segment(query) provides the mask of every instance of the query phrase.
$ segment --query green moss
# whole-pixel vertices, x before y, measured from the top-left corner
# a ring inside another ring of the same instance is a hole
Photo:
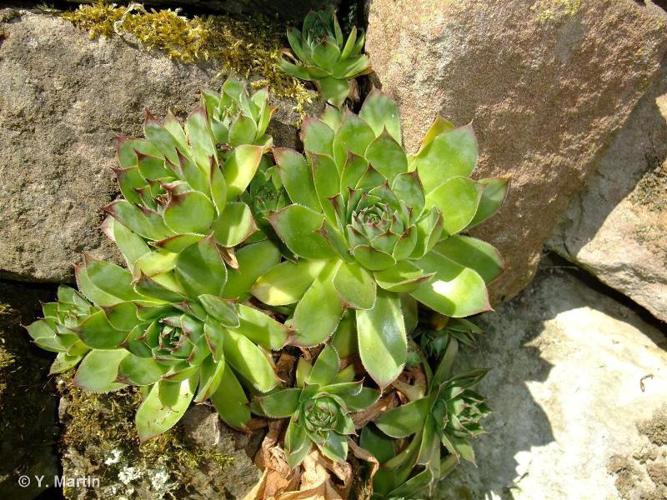
[[[62,446],[65,458],[65,475],[81,477],[89,475],[100,479],[100,491],[85,491],[75,488],[66,489],[63,494],[68,498],[84,498],[91,494],[101,497],[108,495],[147,495],[158,498],[166,494],[175,495],[187,486],[194,470],[208,470],[212,474],[220,474],[230,462],[230,458],[214,448],[199,448],[188,445],[178,427],[141,444],[134,425],[134,416],[141,401],[140,391],[135,388],[128,388],[107,394],[96,394],[84,392],[72,384],[72,374],[62,376],[58,384],[64,401]]]
[[[212,16],[188,18],[171,9],[152,10],[148,11],[140,7],[128,8],[115,6],[102,2],[92,5],[82,5],[76,11],[68,12],[61,15],[80,28],[88,31],[91,38],[131,35],[147,49],[163,51],[171,59],[186,63],[213,62],[219,65],[223,73],[236,74],[247,78],[260,76],[260,80],[253,81],[254,87],[268,86],[271,92],[278,97],[293,100],[297,111],[302,113],[305,105],[311,101],[310,94],[302,83],[280,71],[276,63],[280,60],[283,43],[284,28],[261,18],[243,20],[225,16]]]
[[[540,23],[544,23],[552,21],[556,21],[564,18],[574,16],[580,9],[582,4],[581,0],[540,0],[530,8],[531,10],[537,13],[537,18]]]

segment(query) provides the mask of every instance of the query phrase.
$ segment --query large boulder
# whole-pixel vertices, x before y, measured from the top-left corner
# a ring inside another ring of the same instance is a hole
[[[655,78],[667,49],[667,13],[650,1],[618,0],[593,0],[585,2],[570,0],[475,0],[447,1],[374,0],[370,7],[367,51],[383,89],[398,100],[403,119],[406,145],[413,150],[438,112],[461,125],[471,121],[479,139],[481,155],[478,176],[510,176],[512,184],[507,202],[498,216],[475,232],[495,244],[507,260],[507,271],[495,286],[496,299],[513,296],[529,282],[539,262],[543,246],[573,196],[583,185],[596,166],[595,160]]]
[[[665,425],[667,414],[667,341],[663,334],[626,307],[594,290],[556,266],[547,265],[523,294],[481,319],[486,331],[478,351],[465,352],[461,361],[465,367],[488,367],[490,371],[478,390],[487,397],[492,413],[483,423],[488,433],[474,441],[478,467],[467,464],[441,483],[439,498],[451,500],[466,498],[500,498],[531,499],[597,498],[650,499],[667,498],[667,440]]]
[[[116,196],[112,167],[116,166],[113,138],[118,135],[140,135],[144,109],[148,107],[155,116],[164,116],[169,108],[182,117],[196,105],[201,89],[221,85],[218,65],[182,65],[157,52],[147,52],[118,37],[90,40],[88,34],[59,17],[8,9],[0,11],[0,141],[3,147],[3,159],[0,166],[0,274],[14,279],[59,282],[72,280],[72,267],[80,258],[81,251],[110,258],[115,252],[98,227],[104,217],[100,209]],[[289,146],[297,140],[297,129],[293,126],[298,117],[292,110],[293,103],[281,100],[271,130],[277,143]]]
[[[551,249],[590,272],[603,282],[626,295],[662,320],[667,320],[667,64],[659,80],[641,101],[600,161],[597,170],[589,181],[586,190],[575,197],[548,244]]]

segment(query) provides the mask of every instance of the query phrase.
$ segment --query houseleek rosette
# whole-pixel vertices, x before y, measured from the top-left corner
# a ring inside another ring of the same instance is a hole
[[[287,30],[287,36],[295,58],[293,63],[283,59],[280,64],[282,70],[299,79],[315,82],[323,97],[334,106],[341,106],[350,94],[353,79],[370,71],[369,57],[362,53],[364,45],[364,33],[354,26],[346,40],[333,9],[309,12],[304,21],[302,31],[295,28]]]
[[[234,148],[244,145],[264,145],[271,144],[272,140],[271,136],[267,134],[267,129],[275,109],[269,105],[269,94],[267,88],[260,89],[250,95],[243,83],[236,79],[230,77],[223,84],[219,93],[206,90],[202,92],[202,107],[205,108],[209,119],[212,133],[217,144],[224,145]]]
[[[253,403],[255,411],[260,414],[272,418],[290,418],[285,437],[285,448],[288,463],[293,469],[308,455],[314,445],[326,457],[336,462],[345,462],[348,454],[348,437],[355,433],[355,426],[350,414],[367,408],[377,401],[380,395],[378,391],[363,386],[363,382],[350,380],[350,374],[355,375],[349,370],[340,371],[340,358],[335,348],[329,344],[321,352],[313,366],[301,358],[297,372],[297,387],[278,390],[270,394],[258,397]]]
[[[365,100],[359,115],[328,108],[320,119],[308,118],[302,128],[305,156],[291,149],[274,148],[276,167],[292,204],[270,215],[269,219],[278,236],[299,259],[280,263],[260,278],[251,290],[255,297],[271,306],[296,304],[290,324],[295,330],[295,343],[311,347],[326,341],[335,331],[345,310],[354,310],[359,355],[367,372],[383,388],[399,375],[406,361],[407,339],[404,309],[413,309],[415,300],[446,316],[463,317],[490,309],[486,284],[498,276],[502,267],[500,256],[490,244],[459,233],[483,221],[498,209],[506,191],[506,182],[497,178],[474,181],[469,178],[477,162],[477,143],[470,127],[455,128],[442,118],[435,121],[416,155],[406,155],[401,144],[401,130],[395,102],[375,91]]]
[[[155,247],[176,253],[211,234],[222,247],[231,248],[241,243],[257,229],[248,205],[239,199],[258,169],[272,138],[265,133],[272,111],[268,106],[266,92],[257,92],[250,98],[239,81],[229,80],[223,86],[220,95],[204,93],[202,106],[189,115],[183,126],[170,112],[162,124],[147,112],[144,127],[145,138],[121,138],[118,142],[118,160],[121,167],[115,170],[124,199],[114,201],[105,210],[124,225],[151,243]]]
[[[102,227],[122,252],[128,268],[88,258],[75,270],[79,292],[62,287],[57,302],[44,305],[44,318],[27,327],[38,346],[58,353],[51,372],[58,373],[78,365],[75,381],[86,390],[104,392],[128,385],[145,387],[146,398],[137,413],[137,427],[143,439],[159,434],[175,424],[193,400],[199,402],[210,399],[225,421],[236,428],[244,428],[250,417],[246,392],[260,393],[272,390],[278,383],[270,353],[286,344],[288,328],[246,302],[252,282],[281,258],[278,249],[267,240],[245,241],[256,228],[248,206],[238,200],[255,173],[270,139],[264,135],[270,115],[264,93],[249,98],[232,80],[225,83],[217,106],[205,97],[211,116],[202,108],[190,115],[183,126],[170,114],[162,125],[149,116],[145,125],[145,139],[122,139],[119,143],[118,179],[124,199],[113,202],[106,210],[111,214]],[[221,145],[213,134],[214,127],[218,134],[227,126],[227,139],[236,146]],[[251,140],[262,145],[236,143],[236,139]],[[254,134],[242,135],[250,127]],[[248,126],[248,118],[256,124]]]
[[[462,458],[475,463],[474,451],[469,441],[483,432],[480,422],[490,411],[482,396],[472,389],[485,376],[486,370],[477,370],[454,376],[452,372],[453,364],[458,348],[458,341],[452,336],[434,373],[424,361],[427,378],[427,388],[411,387],[404,392],[417,396],[405,404],[389,410],[378,417],[374,423],[379,431],[369,426],[362,432],[360,444],[378,458],[381,464],[380,468],[374,479],[374,490],[379,498],[397,498],[432,487],[437,481],[452,471]],[[406,440],[408,444],[400,447],[397,440]]]
[[[123,226],[110,219],[107,228],[126,251],[131,246],[133,251],[126,254],[130,271],[112,263],[89,259],[75,270],[80,293],[65,287],[60,288],[57,303],[44,304],[44,318],[28,326],[28,331],[40,347],[59,353],[51,372],[61,372],[79,364],[75,380],[84,390],[106,392],[127,385],[147,387],[147,396],[137,413],[136,422],[140,436],[145,439],[165,431],[178,421],[192,401],[199,402],[210,399],[224,420],[234,427],[243,428],[250,417],[244,387],[254,392],[268,392],[278,383],[269,351],[281,348],[287,338],[287,328],[254,307],[222,298],[231,295],[238,297],[243,293],[239,280],[228,280],[224,262],[212,238],[206,238],[188,248],[172,259],[151,251],[143,241]],[[249,246],[254,251],[263,249]]]

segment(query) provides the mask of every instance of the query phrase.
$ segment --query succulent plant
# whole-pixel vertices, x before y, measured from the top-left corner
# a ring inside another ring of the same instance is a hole
[[[88,259],[75,271],[80,294],[69,288],[60,288],[58,302],[44,305],[44,317],[27,328],[39,346],[60,352],[51,371],[61,371],[80,363],[74,381],[83,388],[95,392],[107,392],[127,384],[147,387],[146,399],[138,411],[136,420],[139,434],[144,439],[163,432],[175,424],[192,401],[200,402],[210,398],[225,421],[234,427],[243,428],[250,417],[243,385],[252,391],[268,392],[279,383],[268,351],[282,347],[288,335],[286,327],[263,312],[243,303],[237,303],[222,297],[239,298],[244,293],[242,281],[253,282],[253,276],[230,279],[216,242],[208,236],[175,255],[151,251],[141,238],[110,218],[105,228],[123,250],[130,269],[125,269],[112,263]],[[277,259],[277,250],[270,242],[263,241],[243,248],[244,252],[239,252],[244,269],[256,266],[247,257],[249,251],[259,255],[262,261]]]
[[[474,452],[469,440],[483,433],[480,422],[490,411],[482,396],[472,389],[485,376],[486,370],[476,370],[452,377],[452,367],[458,348],[456,339],[450,338],[445,352],[434,374],[424,361],[428,384],[427,391],[423,396],[383,413],[376,419],[375,424],[380,432],[369,427],[363,430],[361,444],[378,458],[382,465],[374,480],[375,492],[382,498],[398,498],[432,486],[438,480],[447,475],[462,458],[474,463]],[[402,449],[397,447],[397,440],[411,438]],[[421,388],[413,387],[416,394]],[[410,390],[405,393],[414,393]]]
[[[76,368],[75,384],[92,392],[108,392],[130,385],[140,387],[144,398],[135,418],[142,440],[158,435],[175,425],[191,404],[210,400],[226,424],[248,431],[251,414],[289,420],[283,438],[289,467],[312,466],[306,458],[314,449],[334,463],[346,462],[349,445],[360,459],[369,456],[355,444],[357,425],[372,419],[374,423],[363,427],[359,441],[381,464],[374,480],[374,498],[410,498],[449,472],[462,459],[475,461],[469,439],[481,433],[480,420],[490,411],[474,387],[486,372],[479,370],[456,376],[451,372],[459,344],[470,345],[481,330],[463,317],[489,309],[487,286],[502,270],[502,261],[493,246],[462,233],[496,213],[506,195],[505,179],[469,179],[477,160],[477,144],[470,126],[458,128],[438,117],[415,154],[405,153],[396,103],[377,91],[369,94],[358,115],[329,105],[320,118],[307,118],[301,131],[305,154],[286,148],[274,148],[267,129],[272,113],[265,89],[249,95],[241,83],[230,78],[218,93],[203,92],[201,105],[182,124],[170,113],[162,124],[147,114],[143,139],[119,139],[117,176],[123,197],[109,205],[103,229],[124,256],[126,267],[88,257],[76,269],[77,290],[60,286],[57,302],[43,304],[43,318],[26,327],[37,345],[57,354],[50,373]],[[368,69],[367,57],[362,55],[363,38],[353,29],[346,43],[333,11],[309,14],[302,32],[290,31],[290,43],[303,63],[283,66],[297,76],[314,79],[331,102],[340,106],[349,94],[349,78]],[[279,376],[271,353],[291,345],[302,347],[292,388]],[[383,413],[376,403],[384,391],[393,408]],[[366,372],[376,384],[363,385]],[[276,165],[265,154],[271,149]],[[278,462],[274,474],[285,470]]]
[[[220,98],[208,92],[203,98],[204,106],[197,109],[186,119],[184,127],[170,112],[162,124],[147,112],[143,139],[122,138],[118,141],[117,152],[120,168],[116,169],[117,178],[124,198],[111,203],[105,210],[120,222],[158,248],[176,253],[211,234],[220,246],[230,248],[242,243],[256,228],[250,209],[246,204],[238,200],[254,176],[272,140],[265,133],[272,111],[267,106],[266,92],[259,91],[249,98],[240,82],[229,80],[224,83]]]
[[[51,366],[50,374],[61,373],[77,365],[83,357],[90,349],[79,338],[73,330],[84,319],[94,312],[94,306],[75,290],[67,286],[59,286],[57,294],[57,302],[46,303],[42,305],[44,318],[31,324],[26,327],[29,334],[37,346],[48,351],[58,353],[56,358]]]
[[[351,80],[370,71],[370,63],[368,57],[362,53],[364,42],[364,33],[355,27],[351,29],[349,36],[345,39],[334,10],[332,9],[310,12],[304,20],[302,30],[294,28],[287,31],[288,39],[294,55],[294,63],[282,59],[280,65],[281,69],[296,78],[315,82],[323,97],[334,106],[341,106],[351,91]]]
[[[486,284],[499,275],[503,265],[495,248],[482,241],[459,233],[483,221],[500,207],[507,185],[502,179],[470,180],[477,158],[477,144],[470,126],[457,128],[440,117],[427,133],[418,153],[408,156],[401,145],[401,129],[395,102],[375,91],[365,100],[359,115],[330,108],[319,118],[306,119],[301,131],[306,156],[287,148],[273,148],[277,171],[292,203],[268,216],[276,233],[298,260],[282,262],[260,278],[251,289],[256,298],[271,306],[296,304],[290,324],[295,330],[295,343],[309,347],[326,341],[334,332],[345,310],[354,309],[360,358],[366,370],[382,389],[394,380],[404,368],[407,350],[407,336],[404,309],[414,306],[415,300],[448,317],[463,317],[490,309]]]
[[[278,390],[267,395],[261,396],[254,401],[255,409],[258,413],[273,418],[290,418],[285,437],[285,449],[289,466],[293,468],[300,463],[315,445],[324,456],[336,462],[345,462],[348,451],[348,437],[355,433],[355,425],[349,414],[367,408],[377,401],[380,395],[378,391],[364,386],[362,381],[357,382],[350,380],[349,374],[354,372],[340,370],[340,358],[335,348],[329,344],[321,352],[313,366],[302,358],[297,369],[297,387]]]
[[[244,84],[233,78],[228,78],[222,86],[219,94],[206,90],[202,92],[202,107],[206,110],[216,143],[234,148],[244,145],[268,145],[272,144],[272,138],[266,132],[272,116],[275,110],[268,103],[269,94],[267,89],[261,89],[249,96]]]
[[[461,345],[472,347],[476,345],[479,335],[483,334],[482,329],[470,321],[462,318],[448,318],[436,313],[432,315],[430,323],[422,323],[415,332],[415,337],[419,336],[419,343],[422,350],[429,358],[440,359],[444,353],[452,336]]]

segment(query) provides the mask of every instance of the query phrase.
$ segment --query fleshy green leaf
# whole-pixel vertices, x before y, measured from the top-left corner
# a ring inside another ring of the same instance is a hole
[[[420,152],[427,146],[437,137],[443,133],[452,130],[456,128],[454,124],[448,120],[445,119],[441,116],[437,116],[425,135],[421,142],[419,152]]]
[[[225,326],[233,328],[238,327],[240,323],[235,304],[220,297],[215,295],[204,294],[197,298],[207,313]]]
[[[477,184],[467,177],[453,177],[448,180],[426,195],[426,208],[436,207],[440,210],[444,219],[443,223],[444,229],[448,234],[455,234],[461,231],[467,227],[473,219],[477,210],[481,196],[481,192]]]
[[[408,166],[407,158],[403,149],[399,143],[385,130],[382,134],[373,141],[368,147],[365,156],[372,167],[383,175],[391,183],[397,175],[407,172]]]
[[[274,148],[273,153],[277,166],[277,170],[283,185],[292,201],[317,211],[321,208],[314,186],[311,171],[303,155],[289,148]]]
[[[341,262],[335,274],[333,283],[343,303],[348,307],[356,309],[368,309],[372,308],[375,302],[376,294],[376,283],[371,274],[358,264],[354,262]]]
[[[240,115],[233,121],[229,131],[229,142],[231,146],[236,147],[243,144],[251,144],[254,142],[257,131],[257,127],[255,122],[252,118]]]
[[[357,344],[355,322],[354,311],[346,311],[343,316],[331,340],[331,344],[338,352],[341,358],[345,358],[357,352]]]
[[[119,366],[118,373],[118,381],[128,384],[142,386],[151,385],[158,381],[167,371],[166,367],[160,364],[152,358],[146,358],[137,356],[129,352],[122,360]],[[105,351],[95,351],[98,352],[107,352]]]
[[[129,331],[142,322],[137,315],[137,306],[130,302],[124,302],[103,309],[111,326],[116,329],[125,332]]]
[[[346,78],[338,78],[328,77],[317,80],[318,88],[325,99],[330,103],[338,107],[342,106],[351,91],[350,81]]]
[[[404,366],[407,356],[407,341],[405,327],[399,297],[379,290],[375,305],[371,310],[361,310],[356,312],[357,324],[357,332],[360,358],[369,374],[382,389],[397,378]]]
[[[327,259],[335,256],[336,254],[320,231],[324,223],[324,216],[304,206],[298,205],[291,205],[279,211],[274,213],[269,217],[269,221],[280,238],[293,253],[302,257],[312,259]]]
[[[421,182],[416,172],[402,173],[396,176],[392,184],[392,191],[398,199],[402,201],[416,213],[421,213],[425,204],[425,196]]]
[[[333,155],[332,145],[334,137],[334,131],[326,124],[317,118],[307,117],[304,121],[301,130],[302,139],[305,151],[310,153],[323,154],[331,156]]]
[[[483,222],[495,214],[501,207],[508,191],[509,183],[508,179],[498,178],[488,178],[486,179],[481,179],[478,183],[483,189],[478,209],[473,219],[468,227],[473,227]]]
[[[59,352],[52,364],[49,371],[49,375],[59,374],[69,370],[78,364],[81,359],[82,359],[83,355],[70,355],[64,352]]]
[[[432,251],[414,263],[426,273],[435,273],[434,277],[428,282],[419,286],[411,295],[423,304],[444,315],[454,317],[464,317],[486,311],[490,309],[488,294],[484,281],[478,273],[457,263],[438,252]]]
[[[113,349],[119,346],[125,339],[130,331],[120,331],[114,328],[109,322],[103,311],[99,311],[85,318],[76,330],[82,341],[88,346],[94,349]]]
[[[180,194],[173,194],[164,212],[163,216],[165,224],[173,231],[179,233],[195,233],[206,234],[210,228],[215,216],[215,209],[208,197],[201,193],[196,191],[190,191]]]
[[[324,268],[327,262],[323,260],[301,260],[297,262],[285,261],[275,266],[257,280],[251,290],[253,295],[267,305],[278,306],[295,303],[301,298]]]
[[[382,414],[376,419],[375,423],[379,429],[389,436],[396,438],[405,438],[419,431],[423,426],[425,420],[430,408],[428,398],[423,398],[391,409]]]
[[[308,437],[304,427],[293,417],[289,422],[285,437],[285,450],[287,453],[287,461],[289,466],[293,469],[299,465],[310,451],[312,447],[312,443]]]
[[[245,241],[257,228],[249,206],[241,202],[232,202],[227,204],[223,213],[215,222],[213,228],[216,239],[225,247],[233,247]]]
[[[144,255],[136,261],[134,275],[138,276],[142,274],[149,276],[149,277],[171,272],[176,267],[178,256],[178,254],[161,250],[150,252]]]
[[[280,260],[280,252],[276,246],[268,240],[258,242],[246,245],[236,251],[236,257],[238,265],[238,269],[229,269],[227,283],[222,294],[224,298],[233,299],[239,299],[244,300],[248,295],[251,288],[257,279],[276,265]]]
[[[501,274],[504,267],[503,261],[498,251],[491,245],[481,240],[467,236],[456,235],[448,238],[442,241],[435,247],[436,251],[448,258],[466,267],[472,268],[483,278],[486,283],[490,283]]]
[[[207,237],[182,251],[178,256],[174,272],[183,288],[187,291],[190,296],[196,297],[203,294],[220,295],[226,283],[227,273],[224,261],[213,238]]]
[[[318,444],[318,447],[324,456],[336,462],[345,462],[347,458],[348,448],[347,437],[336,432],[330,431],[327,436],[325,441],[322,445]]]
[[[207,114],[203,108],[198,108],[189,115],[185,123],[185,129],[188,137],[195,161],[200,165],[208,165],[209,158],[216,154],[211,131],[209,125]]]
[[[202,363],[199,370],[200,379],[197,394],[194,400],[197,403],[203,402],[216,392],[219,385],[222,379],[225,366],[224,356],[217,360],[214,360],[212,356],[208,356]]]
[[[315,384],[321,386],[325,386],[331,383],[336,376],[340,368],[340,359],[338,353],[331,345],[327,345],[319,354],[306,380],[306,383],[311,384]]]
[[[82,274],[84,271],[88,281],[82,276],[79,278],[82,293],[95,303],[102,306],[113,305],[122,301],[135,300],[142,298],[137,294],[132,285],[132,276],[130,272],[111,262],[91,260],[85,264],[85,269],[79,269],[77,274]],[[115,297],[118,298],[111,303],[107,300],[103,300],[100,291],[107,297]],[[93,286],[96,290],[92,290],[88,285],[88,283]]]
[[[345,308],[339,298],[330,271],[324,271],[318,276],[300,300],[296,307],[292,321],[292,325],[296,331],[296,340],[300,345],[309,346],[316,345],[324,341],[334,333]]]
[[[434,190],[450,178],[459,176],[468,177],[475,167],[478,155],[478,145],[472,127],[470,125],[452,130],[446,130],[438,135],[417,154],[413,159],[412,165],[418,172],[427,194]]]
[[[186,248],[196,243],[205,237],[204,235],[198,234],[188,234],[187,233],[173,236],[153,243],[158,249],[163,249],[169,252],[179,253]]]
[[[379,286],[388,291],[398,293],[408,293],[413,291],[422,283],[429,280],[434,275],[425,273],[418,267],[410,261],[404,260],[392,267],[383,271],[375,272],[375,280]]]
[[[141,441],[145,441],[170,429],[180,420],[192,401],[198,380],[196,375],[179,382],[173,382],[161,381],[153,385],[150,391],[137,411],[135,418],[136,427]]]
[[[135,262],[144,255],[151,251],[142,238],[130,230],[112,217],[108,217],[103,224],[103,229],[105,233],[118,247],[126,261],[131,272]]]
[[[116,200],[106,207],[105,210],[118,221],[135,233],[147,239],[158,241],[172,236],[173,232],[165,226],[163,219],[157,213],[146,210],[142,210],[133,205],[126,200]]]
[[[269,360],[265,352],[256,345],[248,338],[238,333],[228,330],[223,347],[226,360],[234,369],[241,376],[257,390],[261,392],[268,392],[276,386],[278,382],[272,364]]]
[[[265,415],[272,418],[289,418],[295,413],[298,407],[299,400],[302,390],[297,388],[286,388],[260,397],[256,399],[257,403]]]
[[[350,153],[363,157],[369,144],[375,139],[375,135],[369,125],[356,115],[349,112],[344,115],[343,121],[336,132],[333,144],[334,157],[336,164],[340,171],[346,162]]]
[[[108,392],[119,388],[124,385],[116,382],[120,363],[129,353],[124,349],[115,349],[113,350],[93,350],[87,354],[79,366],[74,381],[76,385],[90,392]]]
[[[380,136],[385,128],[392,137],[399,144],[402,142],[400,121],[398,109],[396,103],[387,96],[374,89],[369,95],[362,106],[359,116],[370,125],[376,136]]]
[[[225,423],[236,429],[245,429],[247,423],[251,418],[250,410],[247,404],[247,398],[243,389],[233,372],[230,366],[226,365],[217,389],[209,398]]]
[[[316,192],[321,205],[330,220],[335,220],[331,206],[327,200],[339,193],[340,179],[336,165],[331,156],[317,154],[312,152],[309,156],[312,164],[313,178]]]
[[[267,349],[278,350],[284,346],[287,340],[288,334],[288,330],[286,326],[270,317],[267,313],[243,304],[239,304],[239,313],[240,325],[234,330]]]
[[[238,196],[245,190],[257,171],[265,149],[264,146],[259,146],[248,144],[243,144],[234,149],[224,166],[223,172],[228,188],[228,198],[232,199]]]
[[[388,438],[369,425],[363,428],[360,435],[360,446],[371,453],[380,463],[385,463],[395,455],[394,440]]]
[[[185,297],[180,289],[180,285],[173,279],[171,275],[159,275],[151,277],[142,274],[135,280],[135,287],[138,292],[151,298],[169,302],[179,302],[183,301]]]
[[[359,263],[367,269],[373,271],[379,271],[387,269],[395,265],[396,261],[392,256],[388,254],[375,249],[367,245],[360,245],[352,249],[352,254]]]

